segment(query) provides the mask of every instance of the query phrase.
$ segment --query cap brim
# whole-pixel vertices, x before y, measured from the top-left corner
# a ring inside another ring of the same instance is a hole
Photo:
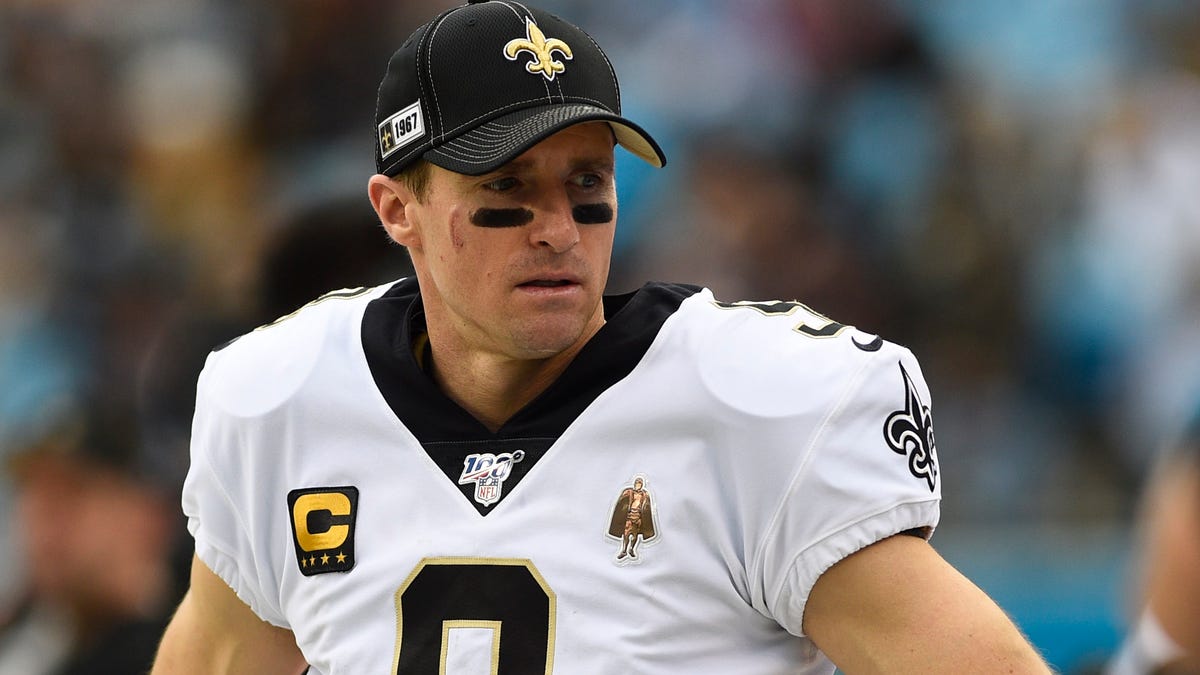
[[[598,107],[584,104],[556,104],[528,108],[496,118],[433,148],[423,154],[424,159],[445,169],[467,175],[481,175],[495,170],[518,156],[543,139],[569,126],[588,121],[606,121],[612,127],[617,143],[636,156],[656,167],[665,166],[666,158],[657,142],[639,126],[620,116]]]

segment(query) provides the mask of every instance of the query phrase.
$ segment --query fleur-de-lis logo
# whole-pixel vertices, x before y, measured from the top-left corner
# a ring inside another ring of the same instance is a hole
[[[555,38],[546,39],[545,35],[532,19],[526,17],[526,38],[510,40],[505,46],[504,53],[509,60],[515,61],[522,52],[529,52],[533,58],[525,66],[528,73],[540,74],[550,81],[554,80],[556,74],[565,71],[564,62],[554,59],[553,52],[557,51],[566,59],[573,59],[571,48],[562,40]]]
[[[932,493],[935,488],[938,471],[935,440],[933,430],[930,408],[922,402],[911,377],[901,363],[900,368],[906,389],[904,409],[893,412],[886,419],[883,430],[887,445],[898,454],[907,456],[909,469],[913,476],[925,481]]]

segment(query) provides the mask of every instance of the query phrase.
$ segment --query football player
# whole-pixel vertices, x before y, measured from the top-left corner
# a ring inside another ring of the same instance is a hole
[[[616,76],[606,56],[585,32],[556,16],[515,1],[493,0],[450,9],[417,30],[391,58],[379,89],[375,133],[377,174],[369,178],[369,197],[391,239],[408,249],[416,276],[378,287],[338,291],[211,354],[199,380],[190,471],[182,500],[196,544],[192,584],[164,638],[154,673],[164,673],[529,674],[831,673],[835,663],[848,673],[1046,673],[1047,667],[1000,608],[938,555],[927,541],[938,521],[941,486],[926,383],[911,352],[790,302],[722,302],[702,287],[654,282],[628,295],[604,297],[618,211],[614,172],[615,144],[658,167],[666,158],[649,133],[622,115]]]

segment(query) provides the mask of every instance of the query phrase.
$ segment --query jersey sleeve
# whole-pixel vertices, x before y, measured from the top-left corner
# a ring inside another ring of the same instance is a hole
[[[216,574],[262,619],[274,625],[290,628],[278,604],[278,594],[271,594],[273,562],[267,558],[267,550],[259,548],[265,536],[250,529],[256,521],[255,469],[241,462],[251,454],[246,444],[247,434],[238,427],[246,421],[223,411],[213,391],[213,371],[207,366],[199,381],[191,444],[191,465],[183,487],[182,504],[189,531],[194,538],[196,556]]]
[[[775,522],[773,536],[768,537],[763,556],[767,610],[791,633],[802,636],[802,619],[808,596],[819,576],[835,563],[866,546],[898,533],[909,532],[928,538],[939,521],[941,488],[927,388],[916,359],[908,351],[888,343],[851,375],[809,445]]]

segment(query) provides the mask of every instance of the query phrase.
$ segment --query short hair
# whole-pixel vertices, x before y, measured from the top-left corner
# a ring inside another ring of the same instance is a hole
[[[428,195],[431,172],[431,165],[427,160],[418,159],[407,166],[393,177],[404,184],[413,194],[419,203],[423,203]]]

